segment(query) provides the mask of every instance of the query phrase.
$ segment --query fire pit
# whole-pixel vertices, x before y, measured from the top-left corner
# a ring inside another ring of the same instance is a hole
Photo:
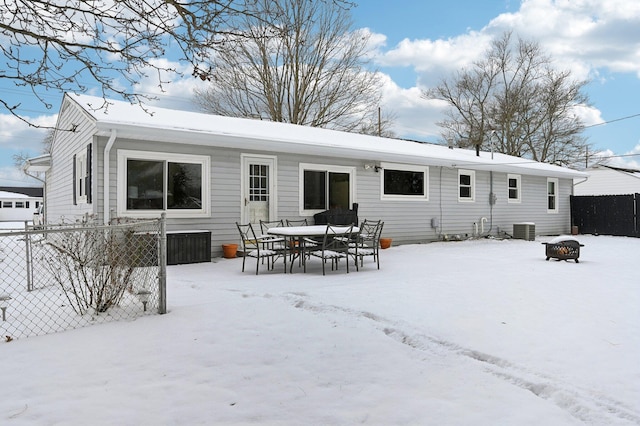
[[[560,260],[567,260],[572,259],[579,264],[580,248],[585,245],[579,243],[576,239],[570,236],[559,236],[546,243],[541,243],[546,246],[545,250],[547,262],[551,257]]]

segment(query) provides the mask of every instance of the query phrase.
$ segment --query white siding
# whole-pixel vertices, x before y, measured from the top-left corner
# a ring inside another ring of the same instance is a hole
[[[600,169],[589,169],[590,176],[587,180],[583,179],[576,179],[576,183],[574,191],[574,195],[622,195],[640,193],[640,172],[633,173],[605,168]]]

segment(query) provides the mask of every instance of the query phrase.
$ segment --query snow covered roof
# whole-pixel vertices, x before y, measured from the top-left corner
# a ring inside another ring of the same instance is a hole
[[[4,191],[0,191],[0,199],[27,199],[34,198],[27,195],[19,193],[10,192]]]
[[[249,149],[310,155],[322,155],[356,159],[364,162],[379,161],[398,162],[411,164],[441,166],[555,177],[576,178],[589,176],[583,172],[522,158],[482,151],[478,157],[474,150],[454,149],[439,145],[342,132],[333,130],[290,124],[251,119],[228,117],[148,106],[143,110],[140,106],[121,101],[109,100],[107,109],[101,109],[104,103],[103,98],[84,95],[69,95],[65,97],[76,103],[95,120],[99,135],[108,136],[115,130],[117,137],[152,141],[202,145],[206,146]]]

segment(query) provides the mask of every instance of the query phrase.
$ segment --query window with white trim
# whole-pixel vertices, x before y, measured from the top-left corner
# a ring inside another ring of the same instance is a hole
[[[509,174],[508,173],[507,177],[508,203],[521,203],[521,175]]]
[[[470,202],[475,201],[475,171],[465,170],[458,170],[458,186],[459,184],[458,199],[460,201],[465,201]]]
[[[209,216],[209,184],[210,156],[204,156],[138,151],[118,150],[118,213],[135,217],[153,216],[165,211],[168,217],[204,217]]]
[[[75,155],[74,165],[75,197],[75,204],[83,203],[87,203],[87,158],[86,151]]]
[[[382,173],[381,179],[382,181],[382,199],[426,200],[428,200],[428,167],[424,166],[405,165],[401,164],[381,163]]]
[[[558,178],[547,178],[547,211],[550,213],[558,213]]]
[[[300,163],[300,208],[301,214],[309,215],[332,208],[339,208],[350,209],[353,203],[354,185],[355,168],[350,167],[323,165]]]

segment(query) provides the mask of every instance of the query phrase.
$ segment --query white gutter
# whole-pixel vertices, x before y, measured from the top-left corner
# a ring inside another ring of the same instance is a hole
[[[109,198],[110,194],[109,187],[109,166],[110,162],[109,158],[111,149],[116,140],[117,132],[115,129],[112,129],[109,139],[106,145],[104,150],[103,163],[103,207],[104,205],[103,214],[103,220],[104,224],[108,224],[110,217],[110,211]]]
[[[432,149],[414,149],[421,144],[399,141],[400,149],[390,141],[383,146],[379,144],[375,147],[365,144],[358,144],[347,146],[325,142],[296,140],[291,137],[277,139],[260,137],[256,135],[240,135],[221,132],[215,133],[190,129],[164,128],[137,125],[129,123],[98,123],[98,135],[105,136],[117,129],[121,138],[161,142],[188,144],[210,147],[279,152],[306,155],[328,155],[359,160],[363,162],[379,161],[480,170],[491,170],[496,172],[525,174],[537,176],[554,177],[571,179],[588,177],[586,173],[555,166],[550,168],[545,164],[513,157],[492,160],[488,155],[479,157],[454,153],[446,147],[439,147]]]

